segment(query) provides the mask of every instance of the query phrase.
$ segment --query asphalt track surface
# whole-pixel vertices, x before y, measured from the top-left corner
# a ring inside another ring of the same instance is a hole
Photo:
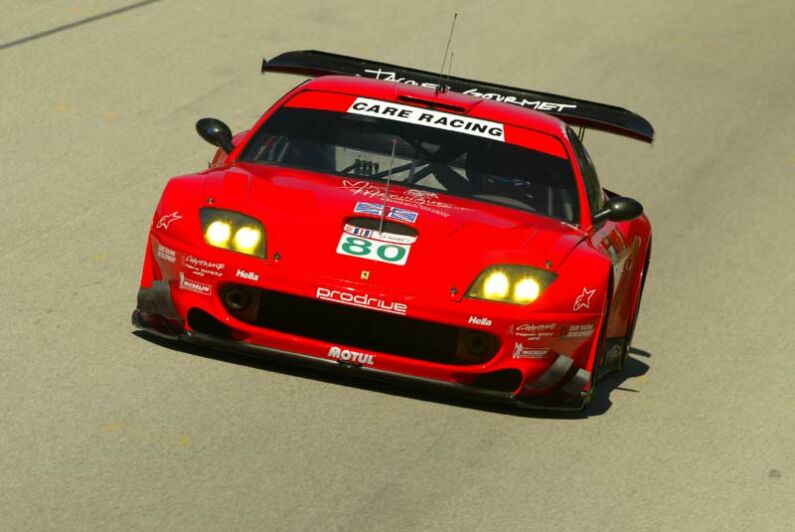
[[[781,2],[502,2],[395,2],[5,1],[0,24],[0,235],[0,530],[673,530],[795,530],[795,319],[795,213],[795,3]],[[524,416],[453,400],[201,351],[174,349],[134,335],[128,319],[134,305],[148,223],[167,178],[203,168],[214,151],[193,132],[196,118],[214,115],[243,130],[299,78],[258,74],[261,57],[292,49],[320,49],[438,70],[453,11],[461,13],[453,42],[455,74],[626,106],[650,119],[658,133],[655,146],[593,132],[585,136],[605,186],[642,201],[654,225],[654,254],[631,362],[625,374],[607,380],[589,417]]]

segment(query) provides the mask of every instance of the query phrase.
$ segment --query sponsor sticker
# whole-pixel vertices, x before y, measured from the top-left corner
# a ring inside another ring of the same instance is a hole
[[[197,258],[191,255],[188,255],[183,258],[183,266],[194,274],[200,277],[204,277],[206,275],[217,277],[221,277],[225,268],[225,264]]]
[[[440,201],[436,193],[414,189],[408,189],[402,191],[390,192],[388,200],[392,204],[396,204],[445,217],[451,215],[444,209],[465,209],[447,202]],[[357,181],[343,180],[340,188],[349,192],[353,195],[369,199],[383,199],[385,195],[385,186],[364,180]]]
[[[477,88],[473,87],[462,91],[461,93],[481,98],[498,101],[543,111],[561,112],[567,109],[573,109],[578,106],[575,104],[568,104],[538,100],[530,100],[513,96],[508,96],[494,92],[483,92]],[[364,74],[375,79],[403,83],[408,85],[421,86],[431,88],[438,88],[439,84],[430,82],[421,82],[405,77],[401,77],[394,71],[379,69],[363,69]]]
[[[259,281],[259,275],[253,272],[246,271],[241,269],[237,269],[235,276],[239,278],[248,280],[253,281]]]
[[[184,272],[180,272],[180,280],[179,285],[180,289],[200,294],[209,296],[212,292],[212,287],[211,285],[200,282],[185,278]]]
[[[411,248],[410,245],[405,245],[396,243],[384,242],[359,236],[353,236],[347,233],[343,233],[337,247],[336,253],[351,256],[400,266],[405,265]]]
[[[549,349],[529,347],[519,342],[516,342],[514,348],[512,355],[512,358],[517,359],[542,358],[549,353]]]
[[[577,296],[573,306],[573,311],[577,311],[584,308],[589,310],[591,299],[595,292],[595,289],[588,290],[585,286],[581,294]]]
[[[505,140],[503,124],[487,120],[472,118],[467,116],[447,113],[360,97],[356,99],[349,109],[348,113],[376,117],[456,132],[504,142]]]
[[[176,255],[174,250],[158,244],[157,247],[157,251],[156,256],[159,258],[171,263],[176,263]]]
[[[515,336],[532,340],[537,340],[543,337],[549,337],[553,336],[557,323],[551,323],[537,324],[529,323],[524,323],[515,327]]]
[[[593,334],[594,330],[594,324],[581,324],[579,325],[573,325],[568,328],[564,335],[565,338],[584,338],[589,337]]]
[[[330,348],[327,356],[332,359],[342,362],[346,362],[359,365],[374,365],[375,355],[355,351],[334,346]]]
[[[160,218],[156,224],[156,229],[168,229],[169,225],[175,221],[182,218],[177,211],[172,212],[172,213],[165,215]]]
[[[393,220],[411,223],[416,222],[418,216],[417,212],[410,211],[399,207],[390,207],[387,208],[387,212],[385,218]],[[370,214],[381,217],[385,205],[358,201],[354,209],[354,213]]]
[[[474,316],[469,316],[468,323],[472,325],[488,326],[488,327],[492,326],[492,322],[490,319],[483,317],[482,318]]]
[[[394,233],[381,232],[371,229],[362,228],[348,224],[344,224],[344,232],[354,236],[357,236],[380,241],[408,245],[412,244],[417,240],[417,236],[392,234]]]
[[[407,311],[407,305],[372,296],[368,294],[357,294],[350,291],[329,289],[324,287],[318,287],[316,293],[316,298],[322,300],[331,301],[348,305],[400,315],[405,315]]]

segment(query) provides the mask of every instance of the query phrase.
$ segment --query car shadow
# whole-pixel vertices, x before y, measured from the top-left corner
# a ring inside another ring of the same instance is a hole
[[[624,371],[607,375],[599,381],[592,404],[585,412],[568,412],[564,411],[519,409],[508,405],[493,403],[464,396],[445,390],[435,390],[424,388],[417,388],[405,383],[392,383],[372,379],[354,372],[347,373],[332,365],[327,370],[321,366],[305,367],[297,363],[276,359],[262,358],[234,353],[166,339],[142,330],[136,330],[131,333],[142,339],[177,352],[219,361],[282,374],[303,379],[323,382],[335,385],[351,387],[367,391],[457,407],[519,417],[566,419],[579,419],[601,415],[607,412],[611,406],[610,396],[615,390],[638,393],[639,391],[620,386],[627,380],[645,374],[650,367],[631,355],[628,359]],[[649,358],[652,354],[632,347],[629,354]]]
[[[627,380],[639,377],[646,374],[649,370],[649,365],[642,361],[641,358],[651,358],[651,353],[631,346],[629,353],[628,357],[623,371],[609,374],[599,380],[594,397],[590,406],[584,417],[592,417],[604,414],[609,410],[612,405],[610,398],[614,391],[630,393],[640,393],[639,390],[624,385]]]

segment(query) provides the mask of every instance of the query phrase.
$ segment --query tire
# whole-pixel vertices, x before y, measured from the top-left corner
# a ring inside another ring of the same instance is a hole
[[[627,330],[624,343],[624,352],[620,368],[622,371],[626,363],[633,338],[638,317],[643,293],[650,261],[651,247],[651,242],[649,244],[643,268],[640,275],[641,275],[640,285],[631,323]]]
[[[608,285],[608,296],[602,316],[598,339],[597,340],[597,347],[594,355],[595,359],[591,373],[589,385],[589,390],[584,397],[581,411],[585,411],[595,395],[597,384],[605,357],[607,324],[609,316],[610,302],[611,304],[610,294],[612,294],[612,277]]]

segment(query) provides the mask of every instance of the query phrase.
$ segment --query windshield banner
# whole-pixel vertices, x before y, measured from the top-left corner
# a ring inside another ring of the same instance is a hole
[[[348,110],[349,113],[376,117],[457,132],[505,142],[504,125],[496,122],[473,118],[463,115],[453,114],[365,98],[360,97],[355,100]]]

